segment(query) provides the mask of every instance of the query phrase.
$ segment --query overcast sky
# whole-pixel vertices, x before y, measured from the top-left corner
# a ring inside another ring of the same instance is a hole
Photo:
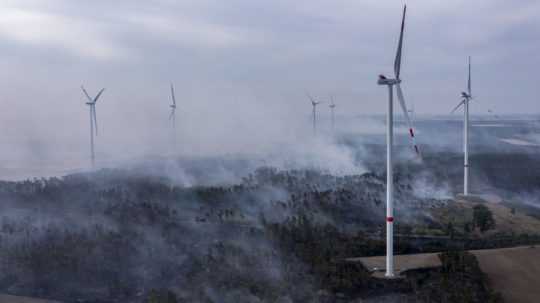
[[[0,0],[0,133],[4,137],[16,135],[25,139],[26,149],[45,140],[87,143],[72,138],[88,137],[88,110],[79,87],[82,83],[94,94],[102,87],[108,88],[98,106],[99,125],[112,132],[132,133],[133,140],[152,138],[167,122],[170,81],[175,83],[180,113],[188,125],[183,125],[184,130],[193,133],[203,125],[214,125],[211,141],[221,136],[239,116],[251,116],[275,124],[285,117],[311,113],[305,91],[323,99],[335,94],[340,114],[382,113],[385,109],[386,89],[376,85],[377,74],[391,74],[403,1],[357,0],[280,0],[264,1],[242,0],[148,0],[144,1],[122,0]],[[489,108],[499,113],[534,113],[538,111],[540,51],[540,0],[474,0],[409,0],[402,73],[406,98],[421,113],[447,114],[458,101],[459,93],[466,87],[466,57],[473,56],[473,93],[476,97],[473,113],[485,113]]]

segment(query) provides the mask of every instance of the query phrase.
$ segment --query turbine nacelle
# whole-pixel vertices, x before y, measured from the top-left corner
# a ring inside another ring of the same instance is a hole
[[[400,79],[390,79],[383,75],[379,75],[378,81],[378,85],[395,85],[402,82],[401,81]]]
[[[313,107],[315,107],[321,103],[322,103],[321,101],[317,101],[308,93],[306,93],[306,94],[310,101]]]

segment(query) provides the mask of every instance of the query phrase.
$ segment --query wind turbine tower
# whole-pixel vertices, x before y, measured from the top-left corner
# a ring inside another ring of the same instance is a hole
[[[334,112],[336,105],[334,102],[334,98],[335,97],[331,96],[331,104],[329,106],[331,110],[331,120],[332,132],[334,132],[335,128],[335,117]]]
[[[106,88],[101,89],[97,95],[92,99],[88,93],[82,85],[81,88],[88,101],[85,104],[89,106],[90,122],[90,137],[91,159],[91,165],[93,169],[95,166],[95,158],[94,137],[94,133],[96,137],[98,134],[98,128],[96,112],[96,103]]]
[[[409,128],[409,132],[415,152],[420,156],[420,152],[415,142],[414,132],[411,121],[409,117],[402,90],[400,86],[401,81],[400,74],[402,50],[406,11],[406,6],[404,6],[400,33],[397,51],[394,64],[394,69],[395,79],[389,79],[383,75],[379,75],[378,84],[387,86],[389,95],[387,113],[387,192],[386,194],[387,198],[386,221],[387,233],[386,238],[387,244],[386,271],[385,276],[390,278],[394,276],[393,236],[394,213],[393,180],[393,87],[396,86],[397,96],[404,116],[407,121]]]
[[[317,118],[316,111],[317,105],[321,104],[321,102],[320,101],[316,101],[312,96],[308,94],[308,98],[310,99],[312,106],[313,125],[313,131],[315,136],[317,133]]]
[[[472,95],[471,84],[471,58],[469,55],[468,62],[468,73],[467,92],[461,92],[462,101],[452,110],[452,114],[453,113],[462,106],[464,107],[464,134],[463,138],[464,142],[463,144],[464,150],[464,194],[465,196],[469,195],[469,102],[473,99]]]

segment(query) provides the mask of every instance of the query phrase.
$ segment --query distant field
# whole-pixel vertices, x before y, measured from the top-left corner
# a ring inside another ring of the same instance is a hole
[[[483,272],[487,274],[493,289],[501,293],[506,302],[520,303],[531,302],[540,302],[540,289],[539,285],[540,269],[540,248],[521,247],[517,248],[476,251],[474,253],[477,257]]]
[[[487,275],[493,289],[503,295],[505,302],[520,303],[540,302],[540,288],[538,283],[540,275],[540,255],[540,247],[535,247],[526,246],[522,247],[471,251],[477,258],[483,272]],[[402,255],[395,256],[395,264],[397,272],[403,272],[409,269],[422,268],[427,268],[440,266],[440,261],[435,253],[428,254]],[[374,257],[350,259],[350,261],[360,261],[370,270],[377,270],[375,276],[382,277],[384,273],[385,263],[385,256]]]

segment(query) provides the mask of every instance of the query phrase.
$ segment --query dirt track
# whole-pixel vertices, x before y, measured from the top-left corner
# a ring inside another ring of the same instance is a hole
[[[494,290],[502,294],[506,302],[521,303],[540,302],[540,247],[527,247],[522,247],[471,251],[477,258],[483,272],[487,274],[489,280]],[[435,267],[440,265],[440,261],[436,254],[419,254],[415,255],[400,255],[395,257],[395,266],[398,273],[409,269]],[[385,263],[385,257],[369,257],[367,258],[359,258],[349,259],[349,261],[357,261],[361,262],[370,270],[376,270],[375,276],[382,277],[384,273]]]

